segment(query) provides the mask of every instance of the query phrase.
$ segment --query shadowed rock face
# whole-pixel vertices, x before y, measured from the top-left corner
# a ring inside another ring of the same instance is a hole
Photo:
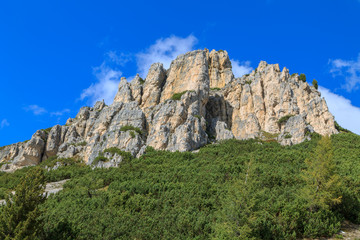
[[[37,131],[28,142],[9,145],[0,150],[0,161],[9,163],[2,166],[2,170],[10,171],[23,166],[34,165],[52,156],[81,158],[90,163],[105,149],[113,147],[129,152],[134,156],[139,156],[145,152],[146,145],[156,149],[174,151],[190,151],[205,145],[210,141],[227,139],[272,138],[285,145],[296,144],[310,138],[311,132],[327,135],[337,133],[334,124],[334,119],[328,109],[325,101],[316,89],[301,81],[297,75],[290,76],[288,69],[280,70],[277,64],[272,65],[262,61],[256,70],[248,75],[235,79],[231,69],[231,63],[226,51],[197,50],[178,56],[167,71],[161,63],[153,63],[144,82],[138,75],[130,82],[122,78],[113,103],[108,106],[103,102],[97,102],[94,107],[82,107],[75,118],[70,118],[64,126],[55,125],[48,133],[42,130]],[[117,163],[122,160],[116,159]]]

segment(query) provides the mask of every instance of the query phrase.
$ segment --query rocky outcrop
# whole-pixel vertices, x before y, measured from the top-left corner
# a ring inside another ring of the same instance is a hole
[[[288,69],[280,70],[279,65],[263,62],[250,74],[235,79],[231,69],[231,64],[227,51],[209,51],[205,49],[190,52],[180,56],[172,62],[169,69],[165,70],[162,64],[154,62],[144,80],[138,74],[130,83],[123,77],[119,84],[118,91],[112,104],[108,106],[103,102],[98,102],[92,107],[82,107],[76,117],[68,120],[65,126],[56,125],[49,131],[38,130],[28,142],[13,144],[0,149],[0,161],[4,163],[1,170],[13,170],[23,166],[34,165],[52,156],[80,158],[90,164],[107,149],[114,147],[138,157],[144,153],[147,146],[162,150],[177,151],[192,151],[212,141],[235,138],[240,139],[258,138],[277,141],[284,145],[296,144],[310,138],[313,132],[325,135],[337,133],[334,124],[334,119],[328,109],[325,101],[315,88],[300,80],[297,74],[290,75]],[[116,166],[122,161],[121,157],[107,154],[108,162],[97,163],[98,167],[107,167]]]

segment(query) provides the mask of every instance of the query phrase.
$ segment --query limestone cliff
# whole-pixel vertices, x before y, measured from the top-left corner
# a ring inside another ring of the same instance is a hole
[[[123,77],[113,103],[108,106],[103,102],[97,102],[94,107],[82,107],[75,118],[70,118],[65,126],[55,125],[50,131],[40,130],[33,135],[30,141],[6,146],[0,150],[0,161],[8,163],[2,166],[2,170],[11,170],[24,166],[37,164],[51,156],[80,158],[89,164],[105,149],[113,147],[129,152],[134,156],[143,155],[147,145],[159,150],[180,151],[191,151],[213,141],[233,138],[240,139],[258,138],[266,140],[276,140],[284,145],[296,144],[310,138],[312,132],[316,132],[322,135],[337,134],[334,124],[334,118],[329,111],[325,101],[315,88],[300,80],[297,74],[290,75],[285,67],[281,72],[278,64],[269,64],[263,62],[251,73],[240,78],[234,78],[227,51],[210,51],[206,49],[194,51],[178,56],[167,70],[159,63],[153,63],[144,81],[137,75],[130,83]],[[115,166],[122,158],[114,155],[117,160]]]

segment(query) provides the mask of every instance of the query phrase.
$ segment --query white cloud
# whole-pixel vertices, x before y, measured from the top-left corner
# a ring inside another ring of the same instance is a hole
[[[131,54],[119,53],[115,51],[110,51],[106,53],[106,55],[109,61],[114,63],[120,66],[123,66],[128,62],[132,60]]]
[[[10,124],[7,119],[3,119],[0,124],[0,129],[1,129],[10,125]]]
[[[51,112],[50,115],[53,116],[61,116],[65,114],[70,112],[70,109],[64,109],[60,111]]]
[[[94,73],[99,82],[93,84],[82,92],[80,99],[82,100],[88,97],[93,105],[97,101],[105,100],[105,104],[111,104],[117,92],[122,73],[121,71],[115,70],[107,66],[104,61],[99,67],[94,68]]]
[[[250,67],[250,61],[246,61],[241,63],[241,62],[237,60],[231,59],[232,66],[232,70],[235,77],[240,77],[246,74],[249,74],[253,69],[254,68]]]
[[[46,113],[47,111],[46,109],[37,105],[28,105],[30,106],[23,108],[27,111],[29,111],[33,112],[34,115],[40,115]]]
[[[187,36],[189,37],[184,38],[173,36],[163,39],[164,38],[159,39],[145,51],[141,52],[136,55],[137,59],[137,64],[139,73],[141,77],[146,77],[148,71],[151,65],[152,64],[158,62],[163,63],[165,69],[169,68],[171,61],[175,59],[178,55],[183,54],[189,51],[193,50],[194,45],[198,42],[196,37],[192,35]]]
[[[360,116],[360,108],[352,105],[350,100],[345,98],[344,97],[331,92],[330,90],[323,87],[319,86],[319,90],[326,101],[330,111],[334,116],[339,125],[357,134],[360,134],[360,126],[359,122]]]
[[[357,60],[344,60],[340,59],[330,60],[329,62],[332,66],[330,72],[334,74],[335,75],[340,75],[345,77],[346,84],[342,86],[349,92],[359,89],[360,81],[360,55],[359,53]]]

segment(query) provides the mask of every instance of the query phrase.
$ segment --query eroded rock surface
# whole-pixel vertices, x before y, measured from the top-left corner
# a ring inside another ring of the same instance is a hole
[[[191,151],[197,149],[211,141],[228,139],[271,138],[285,145],[296,144],[310,138],[312,131],[324,135],[337,133],[334,124],[334,118],[329,111],[325,101],[314,87],[300,80],[297,74],[290,75],[285,67],[281,72],[278,64],[268,64],[262,61],[254,71],[240,78],[234,78],[231,68],[231,62],[226,51],[195,50],[194,51],[178,56],[167,71],[161,63],[154,63],[150,68],[147,76],[143,80],[138,74],[130,83],[123,77],[119,84],[117,93],[112,104],[108,106],[103,102],[98,102],[92,107],[82,107],[76,117],[68,120],[65,126],[56,125],[49,131],[38,130],[28,142],[13,144],[0,149],[0,159],[3,171],[11,171],[23,166],[35,165],[48,158],[54,156],[65,158],[73,157],[82,159],[89,164],[106,149],[114,147],[138,157],[144,153],[147,145],[159,150],[179,151]],[[110,160],[107,164],[100,163],[101,167],[117,166],[121,159],[112,155]]]

